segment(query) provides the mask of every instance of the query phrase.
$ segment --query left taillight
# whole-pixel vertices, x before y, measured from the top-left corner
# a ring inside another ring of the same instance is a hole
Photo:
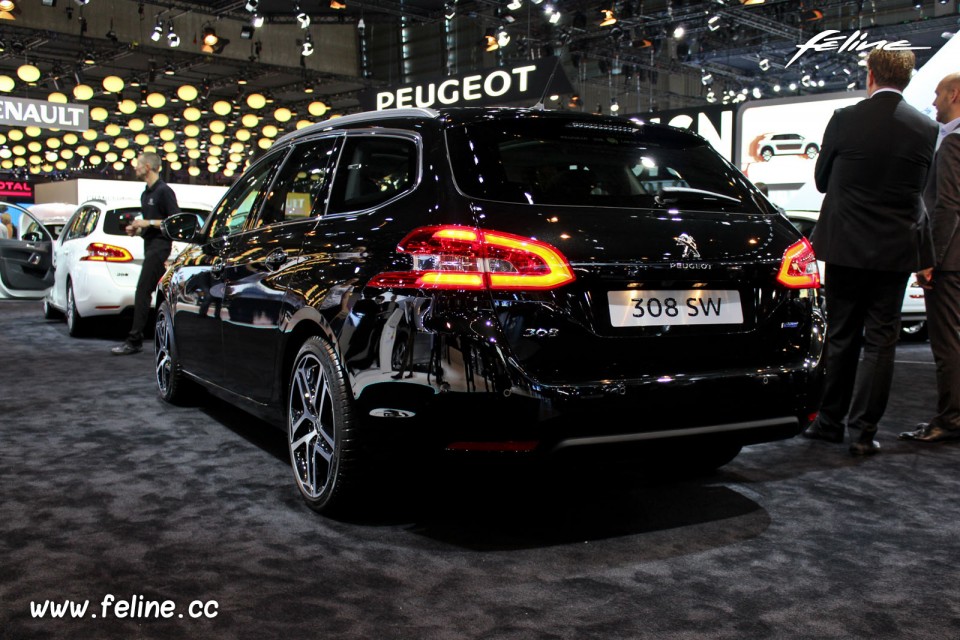
[[[81,261],[120,262],[129,262],[133,261],[133,256],[128,250],[123,247],[97,242],[89,244],[86,248],[86,253],[80,257]]]
[[[511,234],[468,227],[447,225],[418,228],[406,236],[399,244],[397,250],[412,256],[414,266],[410,271],[381,273],[370,280],[370,286],[439,289],[544,290],[559,287],[575,280],[569,261],[554,247],[541,241]]]
[[[779,271],[777,275],[777,282],[789,288],[820,288],[819,270],[813,249],[807,238],[802,238],[787,249],[784,253]]]

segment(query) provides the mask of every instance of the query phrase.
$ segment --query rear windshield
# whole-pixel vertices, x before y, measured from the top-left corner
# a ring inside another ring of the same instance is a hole
[[[105,214],[103,226],[104,233],[111,235],[126,235],[125,227],[142,214],[140,208],[128,208],[126,209],[120,209],[108,210]],[[181,213],[193,213],[198,215],[205,220],[209,217],[209,210],[186,207],[181,209]]]
[[[103,228],[104,233],[111,235],[126,235],[125,229],[130,222],[140,215],[140,209],[117,209],[106,211],[104,215]]]
[[[468,196],[516,203],[602,207],[673,207],[728,211],[767,212],[742,174],[703,141],[685,133],[664,128],[636,126],[626,121],[622,124],[545,118],[541,120],[527,118],[520,120],[489,120],[448,130],[448,144],[457,186]]]

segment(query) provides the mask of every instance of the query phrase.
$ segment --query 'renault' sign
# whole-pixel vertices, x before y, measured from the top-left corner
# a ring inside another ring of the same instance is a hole
[[[535,62],[515,68],[500,68],[474,73],[442,77],[420,83],[382,89],[374,89],[363,92],[360,97],[362,107],[366,110],[380,110],[392,108],[436,108],[456,106],[524,105],[532,107],[539,102],[544,95],[571,93],[572,87],[562,68],[558,68],[552,59],[539,64]]]
[[[89,127],[89,111],[86,105],[56,103],[46,101],[16,98],[4,96],[0,98],[0,125],[29,126],[36,126],[41,128],[80,131],[86,131]]]

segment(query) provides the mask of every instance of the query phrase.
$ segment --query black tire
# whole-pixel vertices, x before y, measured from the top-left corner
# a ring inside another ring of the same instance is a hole
[[[185,404],[192,398],[195,388],[192,382],[186,378],[180,365],[173,331],[172,316],[168,302],[164,301],[157,312],[154,337],[155,373],[159,396],[165,401],[175,405]]]
[[[305,342],[295,358],[290,377],[287,412],[287,435],[292,468],[299,491],[309,507],[319,513],[346,512],[350,498],[360,491],[364,458],[351,397],[338,356],[329,343],[314,335]]]
[[[88,327],[88,320],[81,317],[76,307],[75,298],[72,282],[68,281],[67,285],[66,318],[68,333],[71,337],[81,337],[86,334]]]
[[[810,144],[805,147],[805,156],[810,159],[816,158],[819,153],[819,147],[815,144]]]
[[[760,152],[761,159],[766,162],[770,161],[774,154],[772,149],[768,147],[764,147]]]
[[[51,305],[47,299],[44,299],[42,304],[43,306],[43,315],[44,319],[49,320],[63,320],[64,314]]]

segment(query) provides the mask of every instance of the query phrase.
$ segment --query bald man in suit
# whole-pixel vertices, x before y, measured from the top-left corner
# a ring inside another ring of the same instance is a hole
[[[824,389],[817,418],[804,432],[804,437],[843,443],[847,427],[851,433],[850,454],[869,455],[879,452],[881,446],[875,437],[889,398],[896,346],[900,329],[900,308],[910,274],[920,268],[920,249],[926,215],[921,196],[931,163],[938,131],[937,124],[906,103],[902,94],[912,75],[916,59],[911,51],[873,50],[867,58],[867,99],[835,112],[827,126],[815,168],[816,187],[826,195],[811,239],[817,258],[825,262],[825,291],[827,322]]]
[[[932,251],[926,254],[925,268],[918,273],[918,281],[927,289],[925,297],[931,347],[936,365],[938,398],[936,415],[927,423],[921,423],[912,431],[901,433],[900,439],[927,442],[960,441],[960,73],[951,73],[938,84],[934,104],[941,127],[934,163],[924,194],[924,201],[930,216]]]

